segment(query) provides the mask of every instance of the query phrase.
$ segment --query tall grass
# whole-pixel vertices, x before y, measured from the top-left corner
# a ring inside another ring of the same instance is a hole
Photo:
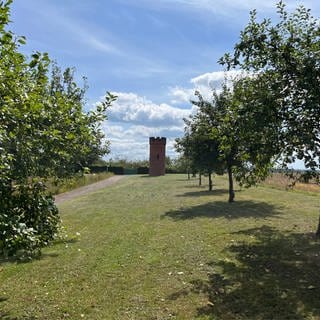
[[[79,176],[77,176],[59,181],[58,183],[50,182],[48,184],[48,191],[53,194],[58,194],[66,192],[77,188],[91,184],[108,178],[114,175],[113,173],[107,172],[102,172],[104,173],[90,174],[86,174]]]
[[[282,190],[292,190],[309,192],[316,193],[320,193],[320,185],[316,183],[317,182],[311,180],[309,183],[305,183],[299,182],[294,183],[294,179],[290,179],[289,177],[282,173],[274,173],[265,180],[262,184],[262,185],[271,187]]]

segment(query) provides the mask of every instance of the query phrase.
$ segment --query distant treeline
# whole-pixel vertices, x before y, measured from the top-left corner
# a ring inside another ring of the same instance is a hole
[[[111,172],[117,175],[130,174],[149,174],[149,161],[145,160],[133,161],[125,159],[117,159],[113,160],[113,159],[106,161],[102,159],[99,159],[92,164],[89,168],[91,173]],[[187,167],[184,162],[180,161],[180,159],[171,159],[170,157],[166,157],[166,173],[187,173]]]
[[[131,168],[119,166],[90,166],[89,168],[91,173],[111,172],[117,175],[138,174],[149,174],[149,167],[143,167]],[[186,173],[186,171],[179,171],[172,168],[166,168],[166,173]]]

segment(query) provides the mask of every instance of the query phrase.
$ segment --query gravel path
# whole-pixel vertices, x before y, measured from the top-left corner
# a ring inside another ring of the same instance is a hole
[[[56,195],[55,198],[55,204],[59,204],[67,200],[70,200],[76,197],[87,194],[94,191],[98,190],[111,185],[124,178],[126,177],[123,175],[116,175],[109,178],[89,185],[82,187],[76,189],[71,191]]]

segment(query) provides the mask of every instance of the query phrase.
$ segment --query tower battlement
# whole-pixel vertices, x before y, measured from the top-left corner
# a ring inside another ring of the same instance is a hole
[[[164,137],[150,137],[149,140],[149,144],[164,144],[165,146],[166,142],[166,138]]]

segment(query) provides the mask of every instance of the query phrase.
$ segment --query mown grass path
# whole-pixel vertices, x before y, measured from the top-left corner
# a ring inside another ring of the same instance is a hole
[[[236,203],[227,204],[227,182],[223,177],[215,179],[215,190],[209,193],[205,187],[199,188],[196,180],[187,181],[185,175],[169,175],[162,177],[132,176],[104,189],[61,203],[59,206],[68,237],[43,251],[41,259],[28,263],[14,263],[2,262],[0,266],[0,318],[8,320],[55,319],[90,319],[94,320],[121,319],[307,319],[319,319],[320,315],[320,260],[319,243],[315,242],[311,233],[315,229],[319,212],[319,197],[310,194],[290,192],[261,187],[237,192]]]
[[[61,193],[55,196],[55,203],[58,204],[68,200],[74,199],[80,196],[90,194],[88,193],[94,192],[106,187],[110,186],[126,177],[127,176],[121,175],[116,175],[118,176],[113,176],[109,177],[106,179],[84,186],[75,189],[67,192]]]

